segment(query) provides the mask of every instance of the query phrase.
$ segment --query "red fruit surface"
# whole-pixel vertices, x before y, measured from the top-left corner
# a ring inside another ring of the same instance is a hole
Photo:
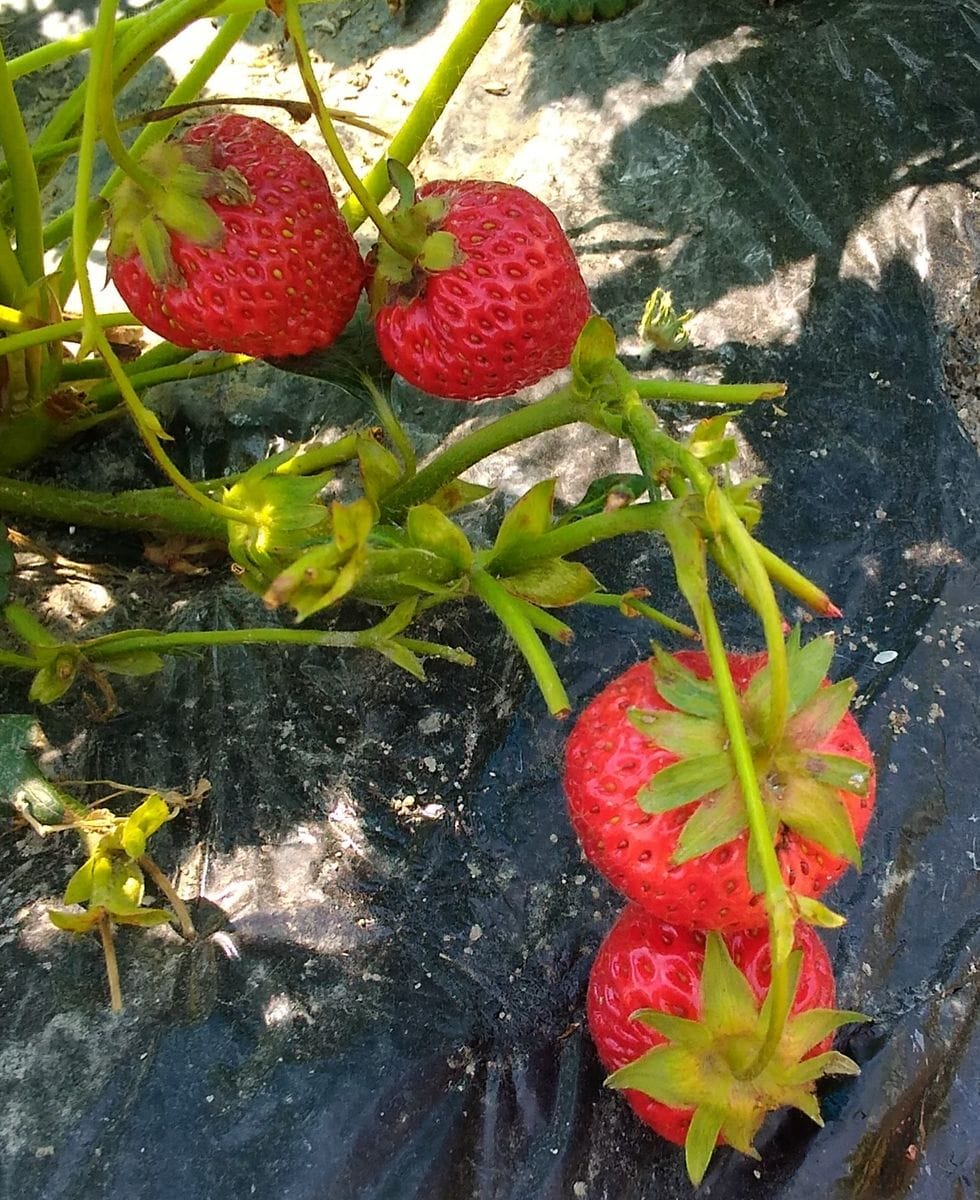
[[[110,275],[131,312],[149,328],[179,346],[269,357],[298,355],[332,344],[352,317],[366,275],[363,262],[320,165],[287,136],[258,118],[226,113],[194,125],[180,139],[185,146],[207,146],[216,169],[237,168],[253,192],[252,204],[226,204],[214,197],[207,200],[225,227],[224,242],[215,248],[197,244],[178,234],[170,232],[171,255],[182,279],[179,283],[153,282],[137,252],[109,259]]]
[[[637,906],[627,905],[601,946],[591,971],[587,999],[587,1019],[602,1065],[610,1072],[626,1065],[667,1039],[630,1016],[639,1009],[651,1009],[691,1020],[701,1017],[700,983],[704,956],[704,934],[661,922]],[[796,946],[804,952],[799,980],[791,1014],[835,1006],[835,983],[829,958],[819,938],[809,926],[797,926]],[[770,956],[767,930],[725,935],[725,941],[735,965],[742,971],[760,1004],[769,986]],[[672,1108],[632,1088],[622,1091],[637,1115],[663,1137],[683,1145],[694,1110]],[[805,1057],[813,1057],[831,1048],[832,1034],[810,1050]]]
[[[636,664],[608,685],[583,711],[567,741],[564,784],[570,817],[586,856],[617,890],[663,920],[704,929],[746,929],[766,925],[763,897],[749,888],[746,864],[748,832],[710,852],[676,866],[671,861],[681,829],[696,807],[696,802],[663,814],[645,813],[636,802],[637,792],[658,772],[678,758],[640,733],[628,720],[629,709],[671,709],[656,689],[648,661]],[[782,826],[775,848],[787,885],[799,895],[818,897],[847,870],[848,862]],[[874,807],[875,785],[872,754],[852,715],[848,712],[818,749],[859,759],[872,769],[866,796],[840,790],[858,844],[863,839]],[[766,663],[766,655],[731,655],[729,662],[736,687],[741,691]],[[684,650],[673,657],[703,679],[711,678],[706,653]]]
[[[572,249],[554,214],[538,199],[518,187],[487,181],[436,181],[419,188],[418,197],[443,196],[449,206],[439,228],[453,234],[465,259],[461,265],[419,274],[412,291],[381,306],[375,317],[376,336],[385,362],[412,384],[434,396],[462,400],[474,400],[511,394],[568,365],[575,342],[591,311],[589,296]]]

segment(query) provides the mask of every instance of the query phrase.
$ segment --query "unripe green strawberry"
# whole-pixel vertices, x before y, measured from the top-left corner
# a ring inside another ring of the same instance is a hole
[[[167,142],[148,153],[141,165],[161,183],[161,194],[150,196],[128,179],[113,200],[109,269],[115,285],[132,312],[149,328],[177,345],[268,357],[299,355],[332,343],[352,317],[364,280],[364,267],[354,239],[343,220],[324,173],[312,157],[282,133],[258,118],[224,113],[191,127],[178,142]]]
[[[393,215],[393,223],[417,241],[418,257],[410,263],[382,242],[377,249],[371,294],[377,340],[386,362],[412,384],[433,395],[457,400],[475,400],[512,394],[567,365],[579,334],[591,311],[589,296],[572,249],[555,216],[542,202],[519,187],[488,181],[438,181],[424,185],[415,196],[403,197],[403,212]]]

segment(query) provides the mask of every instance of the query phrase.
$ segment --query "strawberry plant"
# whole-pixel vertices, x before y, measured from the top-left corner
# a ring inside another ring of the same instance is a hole
[[[370,650],[422,680],[427,658],[471,666],[471,648],[435,641],[439,608],[480,603],[501,623],[555,718],[572,709],[548,642],[570,643],[579,606],[614,606],[703,647],[635,667],[588,706],[569,739],[565,783],[573,822],[589,858],[648,915],[624,917],[626,946],[599,954],[588,1009],[612,1082],[675,1113],[656,1127],[687,1139],[689,1173],[700,1181],[718,1138],[748,1153],[763,1114],[789,1103],[819,1118],[812,1086],[822,1073],[852,1069],[826,1040],[856,1014],[836,1012],[827,958],[808,926],[842,923],[818,898],[858,855],[875,797],[872,758],[848,710],[854,689],[826,682],[832,644],[785,635],[778,588],[824,618],[842,615],[824,591],[756,538],[762,479],[736,479],[731,424],[742,406],[782,398],[782,383],[708,384],[628,371],[611,325],[593,310],[586,283],[559,220],[539,199],[507,182],[479,179],[415,182],[407,171],[462,76],[509,7],[509,0],[479,0],[377,164],[362,180],[353,169],[318,87],[297,0],[273,5],[309,101],[291,110],[317,119],[325,167],[262,119],[238,112],[201,117],[199,94],[259,5],[166,0],[123,21],[101,0],[93,31],[8,61],[0,48],[0,133],[7,166],[0,207],[7,236],[0,245],[0,514],[8,524],[44,520],[153,536],[216,559],[270,610],[261,626],[165,632],[144,627],[59,637],[36,616],[2,540],[0,570],[7,635],[0,666],[25,677],[26,702],[52,706],[79,684],[107,718],[171,655],[230,646]],[[349,387],[363,402],[363,420],[333,437],[278,447],[240,473],[193,480],[170,457],[167,431],[142,394],[155,383],[246,368],[257,357]],[[63,895],[82,910],[52,917],[62,930],[100,934],[114,1009],[120,1006],[112,927],[176,921],[190,937],[190,917],[146,852],[146,841],[177,809],[154,792],[128,817],[65,799],[23,756],[23,716],[0,751],[0,799],[33,827],[73,827],[87,854]],[[539,478],[486,535],[471,515],[491,491],[466,477],[493,454],[571,425],[628,443],[637,469],[593,480],[577,504],[557,506],[555,478]],[[162,486],[109,495],[38,481],[31,466],[84,431],[126,419],[163,478]],[[544,398],[496,412],[422,459],[389,393],[393,371],[439,402],[508,397],[563,370]],[[114,109],[117,93],[163,44],[201,16],[223,16],[219,31],[162,107],[133,117],[142,130],[127,147]],[[641,580],[599,577],[579,556],[597,543],[639,533],[663,538],[694,621],[689,627],[649,604]],[[79,51],[88,54],[88,76],[31,144],[13,86],[23,75]],[[629,975],[662,934],[667,920],[683,950],[684,988],[664,1009],[663,989],[616,991],[603,975]],[[758,619],[763,651],[748,657],[727,651],[714,606],[709,559]],[[641,338],[662,352],[684,347],[690,319],[658,288],[641,316]],[[107,222],[109,270],[131,312],[98,311],[89,254]],[[77,168],[73,207],[43,220],[42,188],[70,158]],[[527,5],[533,16],[559,21],[618,15],[628,4],[554,5]],[[669,407],[706,405],[710,412],[686,437],[672,433]],[[145,326],[164,340],[131,354],[122,330]],[[378,237],[365,262],[353,235],[369,217]],[[143,905],[146,875],[168,899],[170,911]],[[108,151],[115,171],[96,189],[96,150]],[[49,820],[33,808],[37,789],[57,810]],[[393,184],[401,200],[391,212],[381,207]],[[77,285],[81,314],[62,311]],[[371,316],[355,312],[367,282]],[[343,180],[351,195],[339,206],[332,191]],[[636,1047],[635,1062],[606,1044]]]

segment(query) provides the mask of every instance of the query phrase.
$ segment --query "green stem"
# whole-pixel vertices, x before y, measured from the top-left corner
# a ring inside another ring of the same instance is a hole
[[[0,299],[12,304],[18,303],[26,290],[27,284],[19,262],[4,230],[0,240]]]
[[[391,186],[386,162],[391,157],[407,166],[412,162],[431,132],[466,72],[515,0],[479,0],[438,64],[428,82],[383,156],[365,176],[363,185],[374,202],[380,202],[388,193]],[[344,204],[342,212],[350,228],[356,230],[367,217],[365,206],[352,196]]]
[[[697,617],[715,681],[729,738],[729,746],[742,792],[751,839],[757,851],[763,879],[770,933],[771,969],[769,993],[771,1005],[771,1021],[756,1057],[740,1074],[742,1078],[751,1079],[761,1072],[773,1056],[782,1037],[789,1008],[789,955],[792,948],[794,921],[788,893],[770,833],[759,785],[757,769],[748,740],[720,629],[709,598],[706,592]]]
[[[142,405],[98,321],[87,263],[85,244],[86,222],[86,200],[91,186],[101,96],[104,88],[111,88],[112,49],[115,8],[114,0],[100,0],[84,112],[76,185],[73,228],[74,263],[82,304],[84,325],[83,340],[99,351],[119,389],[121,398],[151,456],[171,483],[186,496],[214,516],[233,522],[252,524],[255,519],[239,511],[217,503],[196,488],[178,469],[165,452],[160,442],[160,429],[155,417]]]
[[[394,412],[387,397],[367,373],[360,372],[360,380],[370,395],[380,422],[386,436],[397,452],[401,460],[404,476],[409,477],[415,474],[417,468],[416,453],[412,443]]]
[[[588,419],[592,411],[591,401],[581,399],[570,385],[558,390],[549,397],[518,409],[466,435],[438,454],[417,474],[395,486],[382,500],[381,517],[383,522],[397,522],[411,506],[427,500],[443,486],[491,454],[542,432]]]
[[[753,539],[756,551],[770,578],[819,614],[833,618],[840,618],[843,614],[824,591],[761,543]]]
[[[94,663],[105,662],[140,651],[148,651],[164,654],[182,650],[224,646],[273,644],[336,648],[370,648],[379,642],[378,626],[352,631],[325,631],[256,627],[246,629],[194,631],[174,633],[132,633],[127,631],[78,643],[78,648]]]
[[[775,399],[785,396],[787,388],[784,382],[766,382],[758,384],[708,384],[689,381],[654,379],[645,380],[633,378],[632,385],[641,399],[660,399],[684,402],[724,405],[735,404],[748,404],[763,400]]]
[[[551,714],[561,719],[572,711],[569,699],[555,667],[538,634],[513,596],[502,587],[500,583],[484,570],[475,569],[470,577],[473,590],[497,616],[517,645],[528,664]]]
[[[186,536],[199,540],[227,541],[227,523],[176,494],[169,488],[140,490],[115,494],[82,491],[0,477],[0,513],[11,516],[112,530],[136,532],[166,536]]]
[[[564,557],[593,545],[597,542],[633,533],[661,530],[668,504],[660,501],[646,503],[640,503],[582,518],[533,537],[522,538],[518,543],[496,555],[490,552],[483,566],[498,576],[506,576],[518,573],[543,559]]]
[[[0,650],[0,667],[5,667],[13,669],[36,671],[42,667],[43,663],[38,659],[31,658],[12,652]]]
[[[117,1014],[123,1011],[123,1004],[119,971],[111,919],[107,913],[103,913],[98,924],[98,929],[103,951],[110,994],[110,1006],[112,1012]]]
[[[470,654],[458,648],[401,636],[391,639],[411,652],[423,656],[440,658],[460,665],[470,667],[475,665],[477,660]]]
[[[0,117],[0,143],[12,177],[14,220],[17,242],[17,257],[28,284],[41,280],[44,275],[41,204],[37,173],[32,155],[31,146],[12,84],[3,47],[0,41]]]
[[[126,311],[106,314],[94,314],[89,318],[79,318],[28,329],[23,332],[0,339],[0,357],[31,347],[47,343],[75,339],[84,334],[87,322],[94,322],[103,328],[121,326],[138,327],[142,323]]]
[[[619,594],[595,592],[582,598],[579,603],[595,606],[630,610],[659,624],[670,631],[691,639],[698,639],[697,631],[648,604],[629,592]]]
[[[766,741],[771,746],[779,745],[789,712],[788,667],[781,615],[768,574],[757,552],[756,545],[722,489],[718,488],[708,469],[692,454],[663,431],[654,416],[642,401],[638,400],[627,406],[627,425],[638,451],[658,462],[667,462],[677,467],[696,489],[706,506],[716,503],[722,531],[730,541],[751,588],[751,600],[762,622],[767,649],[772,690]]]
[[[246,354],[222,354],[191,363],[171,365],[127,375],[133,389],[137,391],[163,383],[180,381],[211,376],[234,368],[253,360]],[[117,382],[106,380],[89,389],[88,399],[91,404],[101,406],[108,400],[119,398],[120,390]]]
[[[399,236],[393,224],[381,211],[353,168],[336,131],[317,84],[299,11],[297,0],[284,0],[284,16],[301,77],[325,143],[342,176],[385,240],[410,262],[415,260],[418,251]]]
[[[195,940],[196,933],[187,907],[165,874],[147,853],[138,859],[138,864],[155,885],[170,905],[178,921],[182,936],[187,940]]]

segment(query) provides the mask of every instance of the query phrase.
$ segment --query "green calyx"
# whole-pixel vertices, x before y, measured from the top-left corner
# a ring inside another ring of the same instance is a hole
[[[522,7],[525,13],[531,20],[558,25],[574,23],[587,23],[595,20],[615,18],[636,6],[639,0],[523,0]]]
[[[374,268],[369,291],[372,313],[396,301],[407,303],[424,292],[425,282],[430,275],[459,265],[465,260],[455,237],[440,227],[450,206],[443,197],[431,196],[417,201],[414,181],[407,169],[395,160],[389,160],[388,167],[392,182],[398,190],[400,199],[397,208],[388,215],[388,222],[398,241],[398,249],[382,236],[374,253]]]
[[[822,687],[833,653],[833,640],[820,637],[801,647],[798,627],[787,641],[787,654],[790,680],[789,717],[780,740],[774,746],[766,741],[771,682],[768,666],[757,672],[739,698],[773,842],[782,825],[860,868],[861,858],[851,821],[839,792],[867,795],[871,770],[864,761],[818,749],[846,714],[855,690],[853,679]],[[676,865],[700,856],[736,838],[747,828],[747,818],[717,691],[712,681],[702,679],[657,647],[651,665],[657,690],[675,711],[631,710],[630,720],[639,731],[680,759],[659,772],[637,794],[637,803],[646,812],[663,813],[694,802],[700,803],[681,831],[673,859]],[[757,891],[763,891],[761,868],[750,845],[748,863],[750,885]]]
[[[685,1145],[688,1172],[695,1185],[701,1182],[719,1140],[754,1158],[760,1157],[752,1144],[767,1112],[790,1106],[804,1113],[819,1125],[823,1124],[815,1094],[816,1081],[828,1075],[858,1075],[859,1069],[851,1059],[833,1050],[805,1057],[842,1025],[867,1020],[861,1013],[827,1009],[811,1009],[788,1019],[774,1054],[757,1074],[745,1079],[745,1072],[757,1055],[771,1020],[769,997],[760,1005],[718,933],[708,934],[701,984],[701,1015],[696,1021],[652,1010],[640,1010],[631,1016],[668,1040],[610,1075],[605,1082],[609,1087],[634,1089],[672,1108],[694,1111]],[[803,952],[797,950],[790,957],[790,998],[796,994]]]
[[[253,201],[251,190],[241,173],[232,167],[219,170],[211,165],[207,146],[186,146],[174,140],[151,147],[139,164],[149,182],[145,184],[128,177],[120,185],[112,198],[109,217],[111,232],[109,251],[113,257],[124,258],[135,252],[139,254],[153,282],[180,285],[183,280],[173,261],[170,248],[170,233],[177,233],[196,244],[211,247],[221,245],[225,227],[207,200],[216,199],[227,205],[246,205]]]

